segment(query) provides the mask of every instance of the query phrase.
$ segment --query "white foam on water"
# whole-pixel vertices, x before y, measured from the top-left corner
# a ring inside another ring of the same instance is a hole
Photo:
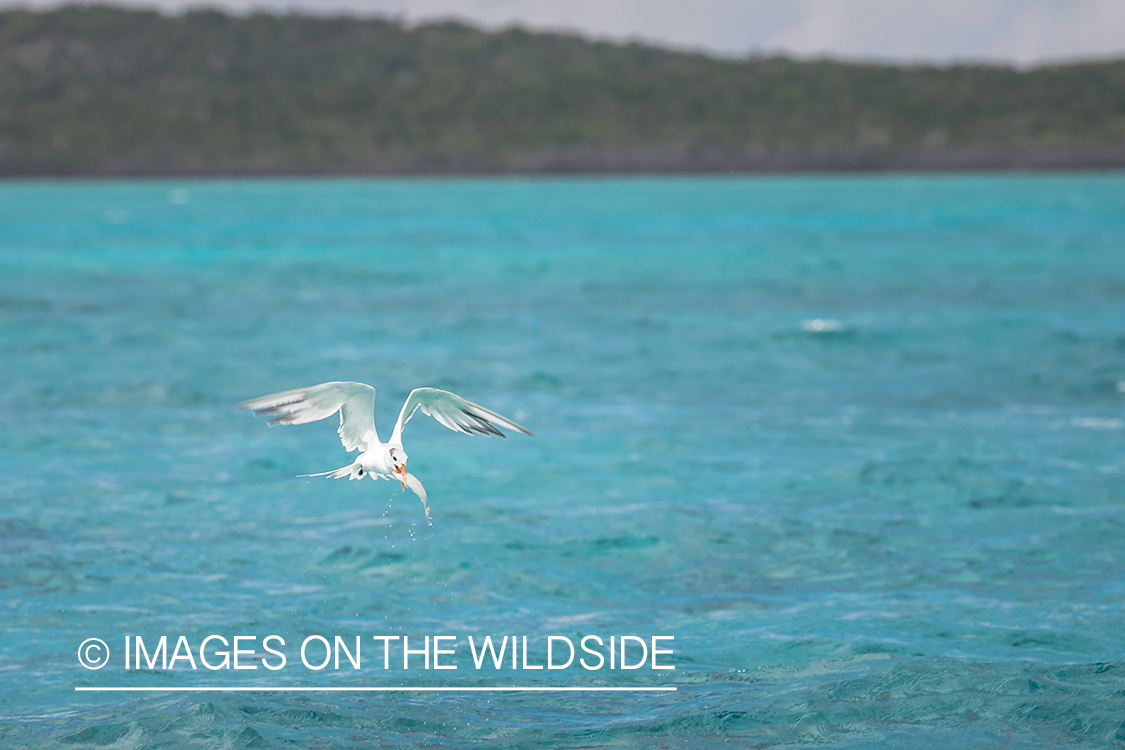
[[[846,330],[845,324],[839,320],[831,319],[816,319],[803,320],[800,325],[805,332],[822,333],[840,332]]]
[[[1071,419],[1071,426],[1090,429],[1100,429],[1104,430],[1121,429],[1125,424],[1125,420],[1118,418],[1108,418],[1088,417],[1076,418]]]

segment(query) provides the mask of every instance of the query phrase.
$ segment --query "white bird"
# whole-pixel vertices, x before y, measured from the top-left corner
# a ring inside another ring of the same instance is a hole
[[[350,465],[331,471],[303,476],[360,479],[367,477],[399,480],[404,491],[408,487],[421,499],[428,519],[431,514],[422,482],[406,471],[407,456],[401,441],[402,430],[418,408],[450,429],[467,434],[495,435],[507,439],[497,426],[532,435],[530,431],[509,419],[447,391],[427,387],[412,390],[403,406],[388,443],[380,442],[374,420],[375,387],[357,382],[330,382],[310,387],[278,393],[237,404],[238,408],[252,410],[254,414],[270,416],[269,425],[305,424],[327,418],[339,411],[340,417],[339,437],[348,452],[359,450],[361,455]]]

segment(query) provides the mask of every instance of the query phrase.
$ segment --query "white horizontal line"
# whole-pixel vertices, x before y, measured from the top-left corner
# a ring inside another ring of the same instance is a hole
[[[310,687],[211,686],[201,687],[94,687],[76,686],[74,691],[97,692],[676,692],[678,687],[549,687],[529,686],[503,687]]]

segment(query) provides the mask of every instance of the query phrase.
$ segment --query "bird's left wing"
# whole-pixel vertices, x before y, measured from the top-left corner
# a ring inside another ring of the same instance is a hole
[[[370,445],[378,442],[374,421],[374,409],[375,389],[371,386],[356,382],[330,382],[311,387],[274,394],[238,404],[238,408],[252,410],[255,415],[263,415],[271,417],[269,425],[303,424],[324,419],[340,411],[340,426],[338,430],[343,446],[349,451],[357,450],[366,451]]]
[[[468,434],[482,434],[506,437],[496,426],[518,431],[528,435],[533,435],[530,431],[509,419],[484,407],[468,401],[450,392],[433,388],[418,388],[411,392],[401,411],[393,432],[390,442],[401,444],[401,431],[419,407],[424,414],[434,417],[438,422],[452,430]]]

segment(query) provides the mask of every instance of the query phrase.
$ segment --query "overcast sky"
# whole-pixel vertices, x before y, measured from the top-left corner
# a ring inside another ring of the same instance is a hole
[[[398,16],[412,22],[452,17],[491,29],[517,24],[534,29],[576,31],[587,36],[617,40],[634,39],[728,55],[768,52],[903,61],[987,60],[1025,65],[1047,61],[1125,56],[1125,0],[691,0],[338,0],[124,0],[121,4],[175,10],[201,5],[244,11],[253,8]],[[60,4],[54,0],[0,0],[0,4],[45,7]]]

